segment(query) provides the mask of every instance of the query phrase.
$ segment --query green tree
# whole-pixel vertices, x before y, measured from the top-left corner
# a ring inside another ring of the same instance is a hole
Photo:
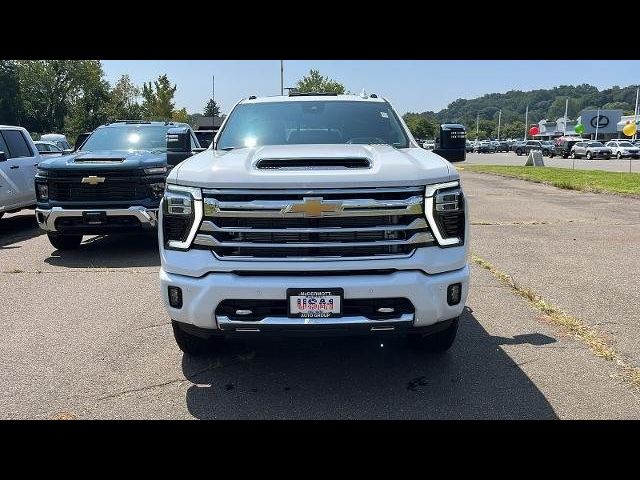
[[[5,124],[14,125],[19,124],[20,111],[21,107],[20,90],[17,68],[15,61],[5,60],[0,60],[0,124]]]
[[[524,133],[525,127],[524,122],[520,121],[515,121],[506,125],[502,125],[501,130],[501,138],[509,138],[513,139],[524,138]]]
[[[106,105],[105,110],[105,115],[108,121],[114,121],[120,119],[136,120],[141,118],[142,111],[138,99],[141,93],[141,89],[132,83],[129,76],[125,74],[119,79],[110,91],[109,100]]]
[[[143,118],[151,120],[167,120],[171,119],[173,114],[175,105],[173,100],[177,87],[174,83],[173,87],[166,74],[162,74],[156,81],[143,84],[142,97],[143,97],[142,110]]]
[[[186,123],[188,122],[188,118],[189,116],[187,112],[186,108],[181,108],[183,109],[173,111],[171,118],[172,121]]]
[[[302,93],[328,93],[328,92],[340,94],[344,94],[346,91],[344,85],[338,82],[320,74],[319,70],[315,70],[311,69],[308,75],[299,80],[296,85],[296,90]]]
[[[404,121],[414,137],[420,139],[433,139],[438,131],[438,124],[418,114],[407,113],[403,117]]]
[[[220,109],[217,103],[213,99],[209,99],[204,109],[204,116],[215,117],[220,115]]]
[[[98,60],[23,60],[16,63],[22,101],[22,119],[21,124],[30,131],[40,132],[57,131],[63,130],[67,116],[74,105],[78,105],[77,109],[88,108],[92,111],[87,112],[87,118],[94,116],[100,108],[100,104],[105,100],[104,91],[93,92],[94,89],[102,90],[105,86],[102,67]],[[84,101],[83,107],[79,106]]]

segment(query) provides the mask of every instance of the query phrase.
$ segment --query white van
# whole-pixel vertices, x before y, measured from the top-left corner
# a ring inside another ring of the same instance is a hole
[[[21,127],[0,125],[0,218],[6,212],[15,212],[22,209],[34,207],[36,203],[35,188],[35,178],[36,168],[41,159],[38,151],[32,139],[27,130]]]
[[[63,150],[70,150],[71,147],[65,135],[61,134],[56,134],[52,133],[50,134],[45,134],[40,137],[39,141],[44,141],[51,142],[55,144]]]

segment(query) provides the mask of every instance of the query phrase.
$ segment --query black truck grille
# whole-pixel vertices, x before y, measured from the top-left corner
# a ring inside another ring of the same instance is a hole
[[[99,201],[103,200],[116,201],[142,200],[150,197],[150,190],[143,176],[132,174],[132,172],[120,172],[116,173],[110,172],[93,172],[89,171],[62,176],[53,176],[49,178],[49,199],[56,201]]]

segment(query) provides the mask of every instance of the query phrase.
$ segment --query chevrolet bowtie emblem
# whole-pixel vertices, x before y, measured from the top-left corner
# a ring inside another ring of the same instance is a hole
[[[324,214],[334,214],[339,213],[344,209],[341,201],[325,201],[320,197],[305,197],[302,202],[300,202],[288,205],[281,210],[282,214],[302,213],[304,217],[321,217],[326,215]]]
[[[96,185],[105,181],[105,177],[91,176],[87,176],[89,177],[83,177],[81,181],[84,185],[84,183],[92,185]]]

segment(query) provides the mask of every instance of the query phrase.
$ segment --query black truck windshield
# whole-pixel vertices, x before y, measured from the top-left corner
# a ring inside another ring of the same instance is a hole
[[[141,151],[166,152],[166,134],[171,125],[164,126],[162,125],[127,125],[125,126],[107,127],[99,129],[92,133],[80,149],[80,151],[105,151],[109,150],[118,151]]]
[[[260,103],[240,104],[232,112],[218,140],[217,149],[226,150],[230,149],[266,145],[318,144],[387,144],[399,148],[408,148],[409,141],[396,115],[386,102],[342,101],[313,101],[268,102]]]

